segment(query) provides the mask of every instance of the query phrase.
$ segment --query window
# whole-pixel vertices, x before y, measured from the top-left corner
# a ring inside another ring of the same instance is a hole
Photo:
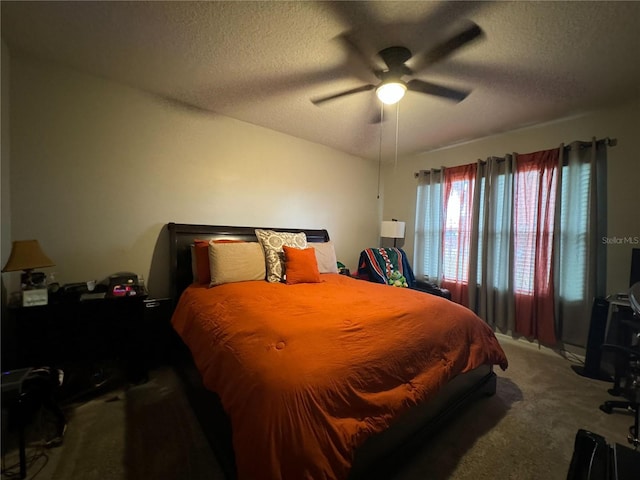
[[[421,251],[420,255],[414,255],[414,271],[419,277],[431,281],[440,281],[441,253],[442,232],[440,220],[440,213],[442,209],[442,185],[439,171],[423,172],[420,177],[422,187],[417,190],[417,202],[420,207],[417,209],[416,226],[416,251]]]
[[[469,306],[490,324],[553,345],[559,336],[566,344],[585,345],[589,323],[582,320],[589,317],[593,297],[605,295],[606,261],[606,245],[600,240],[606,237],[606,168],[608,140],[594,141],[575,142],[563,149],[554,149],[503,158],[492,157],[476,165],[475,175],[466,166],[421,173],[419,177],[414,259],[416,275],[437,281],[450,290],[455,301]]]
[[[533,295],[534,289],[535,269],[541,269],[550,272],[551,268],[553,241],[553,216],[555,212],[555,179],[546,177],[554,176],[554,172],[545,170],[540,171],[537,165],[525,168],[515,174],[516,193],[514,200],[514,290],[515,294]]]
[[[491,181],[491,191],[486,187],[488,179],[482,176],[479,183],[479,201],[476,208],[478,217],[477,270],[477,284],[482,285],[484,268],[490,268],[494,271],[513,267],[513,289],[515,293],[532,296],[534,289],[534,274],[537,248],[552,249],[553,226],[537,220],[541,213],[538,204],[546,204],[548,209],[555,208],[555,184],[550,176],[553,172],[540,172],[535,167],[513,174],[501,173],[494,175]],[[418,217],[416,235],[422,239],[415,244],[425,244],[418,256],[423,262],[415,269],[418,274],[428,278],[453,282],[468,283],[469,271],[469,257],[471,244],[473,219],[473,191],[476,180],[467,173],[466,179],[456,174],[449,184],[443,185],[447,179],[420,185],[418,189]],[[571,223],[571,231],[564,231],[565,235],[586,235],[588,178],[588,165],[582,165],[579,177],[583,200],[579,210],[569,215],[565,208],[560,210],[562,224]],[[563,290],[564,295],[581,296],[579,279],[584,275],[585,241],[581,249],[573,250],[575,280]],[[513,229],[513,262],[511,266],[505,264],[502,257],[491,252],[499,252],[509,247],[511,229]],[[568,175],[565,168],[563,172],[562,194],[565,205],[569,181],[575,182],[577,177]],[[518,184],[518,195],[511,195],[507,187],[509,181]],[[495,289],[504,288],[505,281],[496,282],[486,286]],[[437,238],[438,231],[442,232],[442,244],[430,243],[430,239]],[[434,197],[441,196],[444,207],[442,214]],[[550,268],[551,256],[545,256],[545,270]],[[441,271],[438,268],[438,254],[442,257]],[[486,241],[492,246],[486,253]],[[505,274],[491,277],[504,279]],[[540,240],[538,233],[542,227],[542,235]],[[489,211],[484,211],[488,204]]]
[[[576,165],[565,165],[562,170],[560,224],[560,250],[559,254],[563,262],[563,278],[559,285],[559,296],[569,301],[579,301],[585,298],[586,293],[584,280],[587,275],[589,213],[589,194],[591,177],[589,163],[580,163]]]
[[[473,194],[473,188],[475,180],[463,179],[451,182],[448,196],[445,200],[445,211],[443,241],[443,280],[467,283],[469,274],[469,252],[471,231],[472,219],[471,204],[468,200]]]

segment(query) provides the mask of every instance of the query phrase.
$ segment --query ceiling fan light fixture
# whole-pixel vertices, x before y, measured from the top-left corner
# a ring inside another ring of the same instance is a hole
[[[380,85],[376,90],[376,94],[379,100],[388,105],[392,105],[398,102],[402,99],[406,92],[407,88],[404,82],[398,81],[393,81],[389,82],[386,82]]]

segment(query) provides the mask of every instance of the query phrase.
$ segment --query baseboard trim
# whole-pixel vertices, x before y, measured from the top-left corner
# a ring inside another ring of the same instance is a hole
[[[497,338],[502,341],[507,341],[528,347],[543,353],[561,357],[582,362],[584,362],[586,353],[586,349],[582,347],[567,344],[563,344],[561,347],[555,348],[545,346],[536,341],[532,341],[524,337],[514,337],[508,334],[498,332],[494,332]]]

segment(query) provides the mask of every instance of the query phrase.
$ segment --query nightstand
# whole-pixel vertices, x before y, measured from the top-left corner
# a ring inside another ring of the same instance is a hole
[[[52,297],[48,305],[30,307],[14,306],[9,307],[9,324],[3,335],[3,354],[7,348],[9,355],[3,355],[3,369],[45,366],[60,368],[65,372],[65,381],[61,390],[62,401],[95,391],[103,391],[124,382],[140,383],[146,381],[149,368],[161,362],[162,350],[161,345],[169,324],[169,299],[149,299],[144,296],[137,296],[117,298],[95,298],[81,301],[78,296]]]

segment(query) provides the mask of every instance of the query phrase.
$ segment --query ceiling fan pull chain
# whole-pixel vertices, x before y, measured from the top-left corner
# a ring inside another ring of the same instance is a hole
[[[384,117],[384,105],[381,101],[380,104],[381,112],[380,119],[381,117],[380,126],[379,149],[378,172],[378,180],[377,199],[381,198],[380,197],[380,191],[381,169],[382,143],[383,132],[382,132]]]
[[[396,105],[396,122],[395,143],[395,155],[394,170],[394,174],[397,167],[398,154],[399,132],[399,109],[400,103],[399,101]]]

